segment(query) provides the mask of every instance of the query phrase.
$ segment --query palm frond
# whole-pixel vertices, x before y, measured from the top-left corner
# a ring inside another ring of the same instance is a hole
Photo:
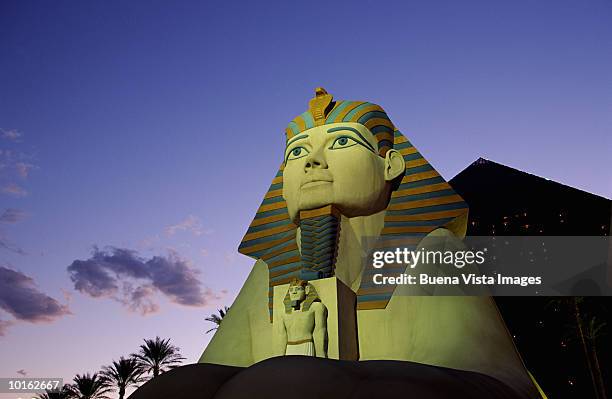
[[[212,314],[209,316],[205,318],[205,320],[214,323],[216,326],[206,331],[206,333],[208,333],[217,329],[220,325],[230,308],[226,306],[222,309],[218,309],[218,314]]]
[[[147,373],[152,373],[154,377],[165,371],[179,366],[185,358],[180,355],[180,349],[177,347],[170,344],[168,339],[164,340],[157,336],[155,339],[145,339],[145,344],[141,345],[138,353],[131,355],[137,359],[139,366]]]
[[[143,377],[144,370],[137,358],[133,357],[128,358],[120,357],[119,361],[113,361],[111,365],[103,367],[102,375],[107,381],[109,385],[116,389],[119,393],[121,399],[125,393],[126,389],[132,386],[136,386],[140,383],[145,381]]]
[[[87,373],[82,375],[77,374],[73,379],[73,383],[69,387],[70,390],[77,399],[109,399],[108,395],[112,390],[107,379],[99,373],[95,373],[91,374]]]
[[[61,388],[52,390],[45,390],[45,392],[37,395],[37,399],[67,399],[75,397],[73,392],[68,384],[64,384]]]
[[[597,340],[606,334],[607,323],[602,321],[595,317],[591,317],[588,321],[586,328],[585,336],[592,341],[596,341]]]

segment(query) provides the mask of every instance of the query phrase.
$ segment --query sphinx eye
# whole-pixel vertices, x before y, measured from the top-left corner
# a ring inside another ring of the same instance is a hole
[[[305,156],[310,152],[303,147],[295,147],[289,152],[287,156],[287,160],[293,160],[298,159]]]
[[[336,138],[330,148],[331,149],[338,149],[347,148],[360,143],[357,142],[357,141],[350,137],[346,136],[341,136],[337,138]]]

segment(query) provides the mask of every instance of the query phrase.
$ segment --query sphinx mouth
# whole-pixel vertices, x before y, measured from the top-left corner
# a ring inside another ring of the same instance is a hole
[[[314,187],[318,186],[332,183],[332,180],[326,179],[319,179],[313,180],[309,179],[309,180],[303,183],[302,182],[301,188],[305,188]]]

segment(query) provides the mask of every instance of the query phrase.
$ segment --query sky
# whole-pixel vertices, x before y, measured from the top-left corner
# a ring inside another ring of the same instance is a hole
[[[254,262],[235,251],[282,160],[285,124],[306,109],[315,87],[323,86],[338,99],[370,101],[382,105],[396,125],[447,180],[481,157],[609,198],[612,194],[612,4],[609,0],[467,1],[240,2],[180,1],[7,1],[0,2],[0,377],[60,376],[68,381],[77,373],[91,372],[137,350],[144,338],[169,337],[189,362],[196,362],[211,336],[205,317],[233,301]]]

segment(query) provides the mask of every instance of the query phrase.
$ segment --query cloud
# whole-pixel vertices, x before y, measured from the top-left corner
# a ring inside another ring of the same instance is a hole
[[[22,137],[22,133],[21,133],[15,129],[4,129],[0,128],[0,134],[2,138],[12,141],[18,141]]]
[[[19,209],[12,208],[8,208],[1,214],[0,215],[0,222],[5,223],[16,223],[26,218],[28,214],[24,211]]]
[[[139,312],[145,314],[157,311],[159,307],[153,300],[155,294],[160,293],[175,303],[188,306],[205,306],[212,300],[221,298],[216,294],[203,287],[198,277],[199,272],[187,261],[183,259],[174,251],[170,251],[167,256],[154,256],[148,259],[142,257],[135,251],[123,248],[109,247],[103,251],[94,246],[91,258],[84,260],[75,260],[67,269],[76,290],[95,298],[111,298],[121,303],[131,311]]]
[[[19,369],[21,370],[17,370],[16,373],[21,375],[25,377],[26,375],[27,377],[28,372],[23,369]]]
[[[51,322],[58,318],[70,313],[67,307],[61,304],[53,298],[39,291],[33,279],[18,271],[13,270],[4,266],[0,266],[0,308],[13,316],[17,320],[35,323],[40,322]]]
[[[26,190],[16,184],[11,182],[4,185],[0,190],[3,193],[11,195],[18,197],[22,197],[27,195],[28,193]]]
[[[238,258],[238,256],[236,252],[232,251],[233,252],[226,251],[224,254],[224,259],[227,264],[231,264],[235,263]]]
[[[165,228],[165,232],[167,236],[171,236],[175,235],[178,231],[185,231],[190,232],[196,236],[200,236],[204,234],[210,234],[214,231],[211,229],[204,229],[199,218],[193,215],[189,215],[186,219],[174,225],[169,226]]]
[[[22,249],[10,243],[7,238],[0,233],[0,249],[6,250],[20,255],[26,255],[27,253]]]
[[[159,310],[159,306],[152,299],[155,293],[155,288],[150,285],[145,285],[132,288],[130,284],[128,284],[129,288],[124,291],[129,293],[129,301],[123,301],[124,305],[128,306],[129,310],[133,312],[138,312],[143,316],[151,313],[155,313]]]
[[[73,297],[72,292],[69,291],[63,288],[60,289],[64,297],[65,302],[69,305],[72,301]]]
[[[8,329],[13,323],[11,321],[7,321],[3,320],[0,319],[0,337],[1,337],[5,336]]]
[[[148,237],[143,239],[139,241],[137,245],[140,249],[147,250],[153,250],[155,247],[160,241],[160,237],[159,235],[155,235],[155,236]]]
[[[14,166],[18,176],[22,178],[22,179],[26,179],[29,175],[30,171],[35,167],[33,164],[22,162],[17,162]]]
[[[0,148],[0,192],[18,197],[22,197],[28,194],[26,190],[14,181],[24,181],[29,177],[32,170],[38,167],[33,163],[33,156],[15,148]],[[0,128],[0,137],[16,143],[21,141],[22,134],[13,128],[9,130]],[[17,147],[20,145],[11,145]]]
[[[16,223],[24,219],[27,215],[24,211],[17,209],[11,208],[7,208],[0,216],[0,223],[8,224],[12,223]],[[24,250],[10,243],[6,236],[0,232],[0,249],[6,250],[15,253],[22,255],[27,254]]]

